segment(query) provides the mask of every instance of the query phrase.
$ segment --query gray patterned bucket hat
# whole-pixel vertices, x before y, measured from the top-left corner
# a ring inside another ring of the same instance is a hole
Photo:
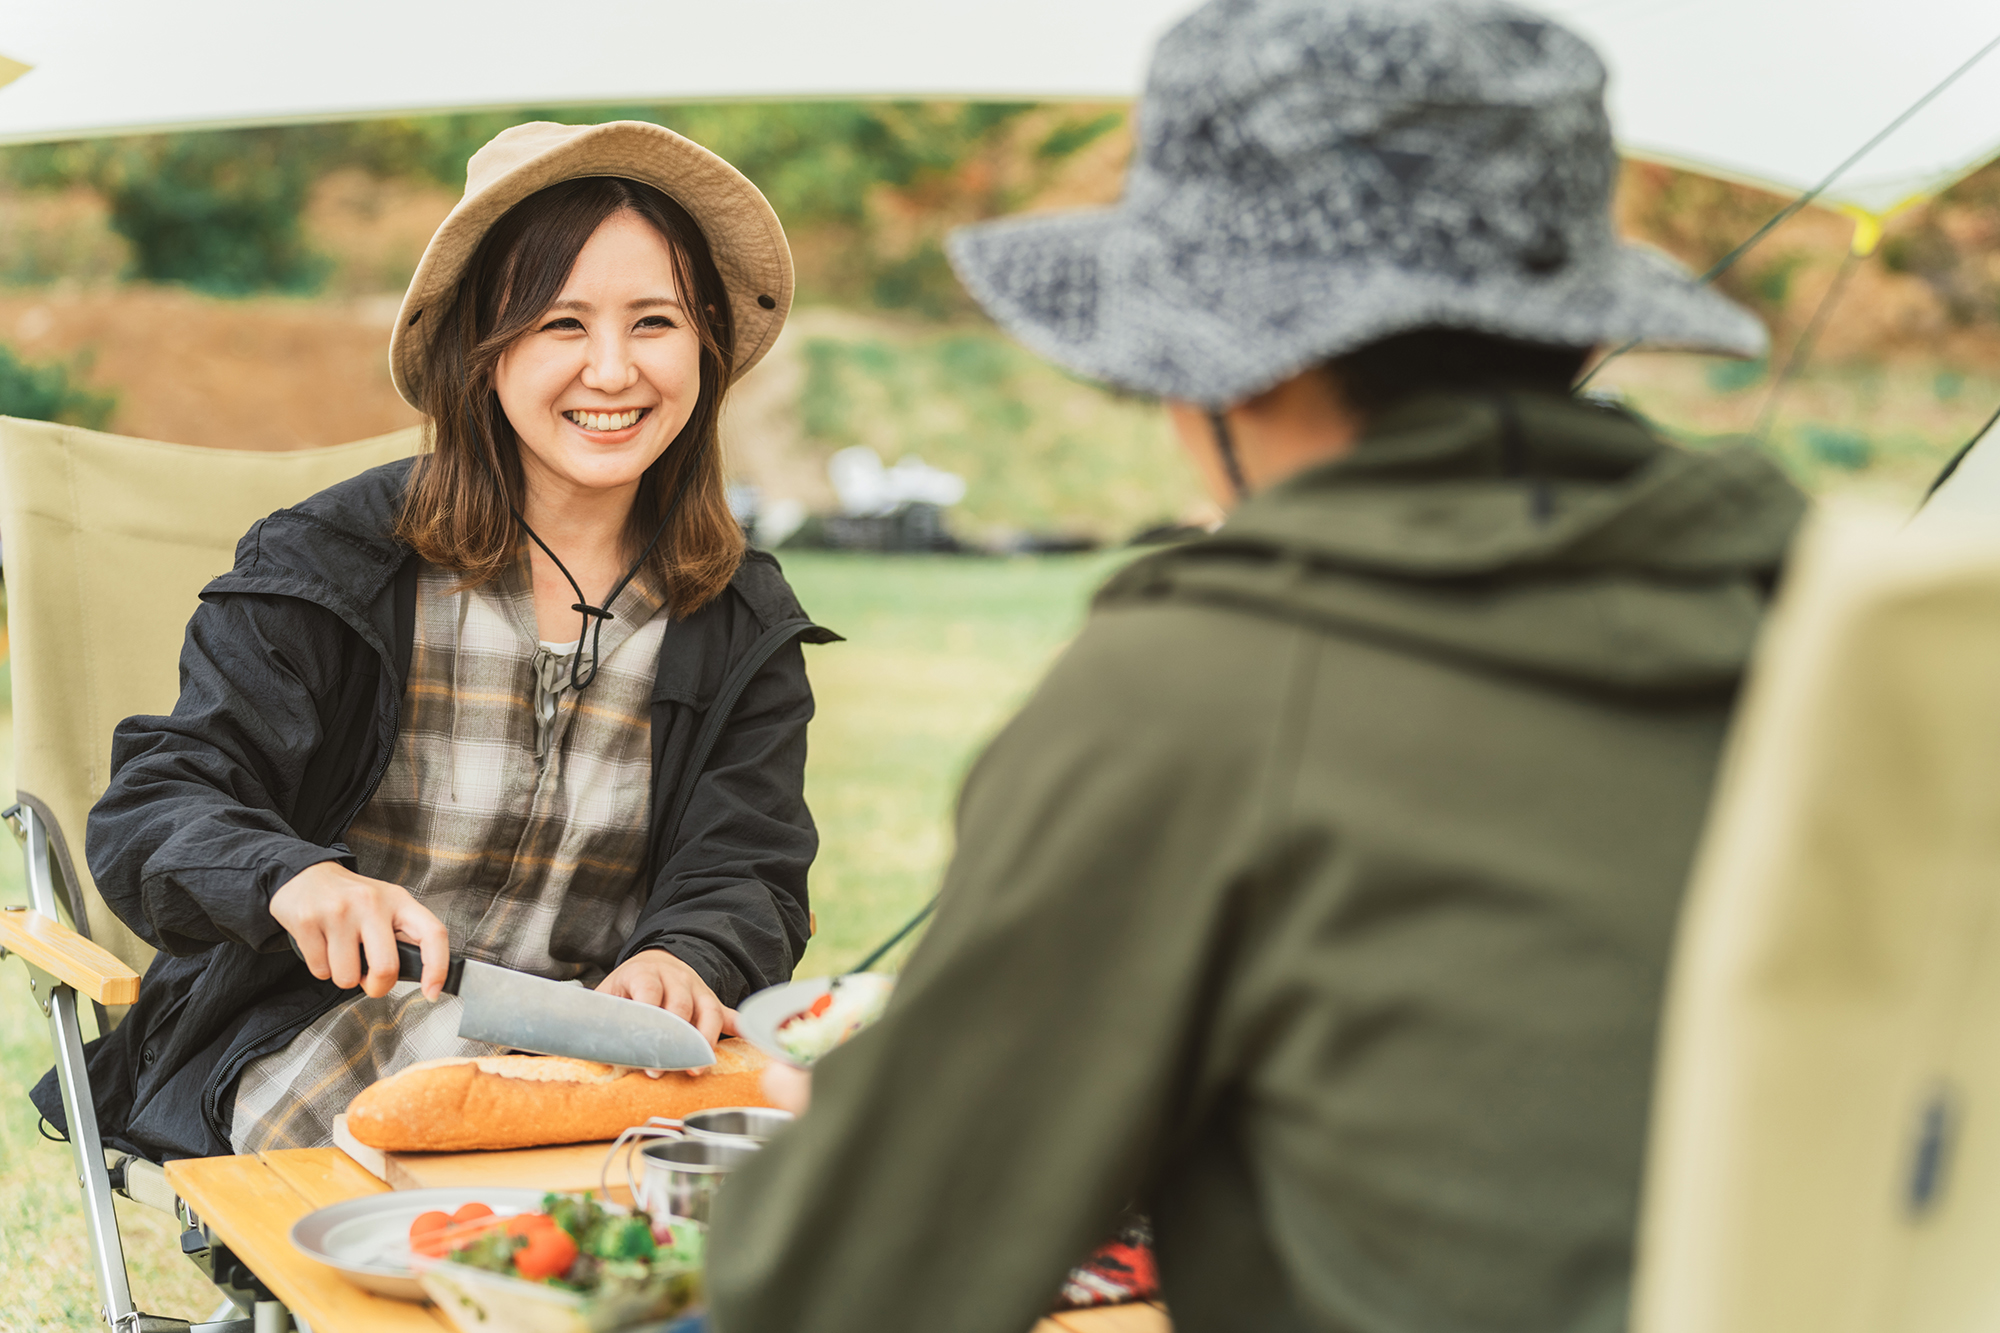
[[[1108,208],[986,223],[955,232],[949,250],[959,277],[992,316],[1033,350],[1078,373],[1140,392],[1217,407],[1240,401],[1320,361],[1396,333],[1434,325],[1562,346],[1639,345],[1755,356],[1768,344],[1763,326],[1659,252],[1617,240],[1608,213],[1617,164],[1603,102],[1604,66],[1585,41],[1544,17],[1498,0],[1210,0],[1161,39],[1137,116],[1139,140],[1122,202]]]

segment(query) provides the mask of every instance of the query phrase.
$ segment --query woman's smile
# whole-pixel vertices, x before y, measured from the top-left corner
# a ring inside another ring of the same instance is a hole
[[[633,437],[626,432],[636,433],[636,427],[651,412],[651,408],[633,408],[620,410],[565,410],[561,414],[588,437],[600,442],[620,442]]]

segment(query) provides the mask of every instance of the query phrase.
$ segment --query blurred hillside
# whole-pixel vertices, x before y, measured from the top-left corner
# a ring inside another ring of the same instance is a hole
[[[468,153],[527,112],[112,140],[0,150],[0,399],[27,402],[9,384],[34,382],[37,412],[127,433],[232,448],[287,449],[359,438],[415,420],[390,387],[382,355],[396,300],[428,237],[458,197]],[[785,220],[799,264],[801,310],[773,358],[744,384],[729,423],[735,471],[771,496],[826,503],[825,456],[855,442],[962,472],[973,485],[960,517],[979,532],[1077,530],[1109,538],[1199,507],[1155,410],[1072,380],[1021,352],[982,321],[951,276],[940,243],[951,227],[979,218],[1115,201],[1131,141],[1123,109],[1101,105],[826,103],[567,110],[548,119],[657,119],[716,149],[761,185]],[[1879,248],[1853,265],[1806,369],[1773,406],[1769,366],[1638,355],[1619,360],[1600,381],[1691,440],[1752,429],[1769,415],[1769,443],[1808,484],[1910,496],[2000,401],[2000,167],[1987,169],[1927,206],[1893,219]],[[1622,230],[1705,269],[1784,203],[1750,188],[1636,162],[1625,170],[1617,211]],[[1770,322],[1781,367],[1848,259],[1851,220],[1810,208],[1774,232],[1720,284]]]

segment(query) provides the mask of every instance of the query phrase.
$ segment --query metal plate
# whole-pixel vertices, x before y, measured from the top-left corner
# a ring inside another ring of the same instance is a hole
[[[789,1053],[779,1039],[777,1030],[783,1023],[807,1009],[838,980],[844,985],[863,985],[892,988],[896,982],[893,976],[875,973],[860,973],[837,978],[826,977],[796,980],[760,991],[745,999],[737,1008],[737,1027],[739,1035],[759,1050],[781,1062],[802,1069],[810,1067],[812,1061],[801,1061]]]
[[[417,1302],[427,1299],[409,1265],[408,1232],[416,1217],[431,1211],[452,1212],[466,1204],[479,1201],[503,1216],[539,1211],[546,1191],[498,1187],[466,1187],[392,1191],[343,1202],[310,1213],[294,1224],[289,1235],[295,1248],[312,1259],[335,1268],[355,1284],[380,1295]]]

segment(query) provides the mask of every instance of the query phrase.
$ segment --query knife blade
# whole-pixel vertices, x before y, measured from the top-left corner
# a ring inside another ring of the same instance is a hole
[[[459,1035],[521,1050],[592,1060],[615,1065],[667,1070],[706,1067],[716,1062],[713,1050],[694,1026],[666,1009],[468,959],[464,960],[457,993],[464,1004]]]
[[[715,1063],[714,1050],[690,1022],[658,1007],[470,959],[453,958],[443,990],[462,1001],[459,1036],[513,1049],[637,1068],[669,1070],[701,1068]],[[413,944],[398,940],[399,980],[420,981],[423,969],[421,951]]]

